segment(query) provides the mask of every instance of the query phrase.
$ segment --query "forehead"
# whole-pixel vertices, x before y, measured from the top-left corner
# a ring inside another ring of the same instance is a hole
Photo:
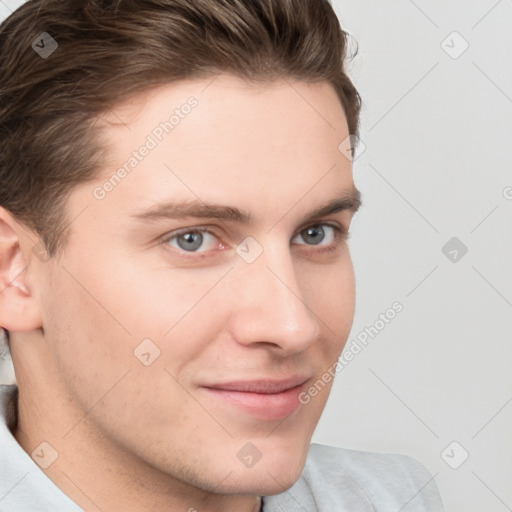
[[[210,79],[185,81],[162,86],[138,95],[106,112],[101,121],[108,150],[108,160],[99,178],[100,185],[107,184],[107,195],[102,203],[103,207],[125,201],[140,208],[170,197],[181,199],[199,199],[214,203],[242,201],[246,210],[261,207],[263,198],[268,206],[297,200],[314,189],[319,200],[323,201],[353,188],[351,163],[337,148],[348,135],[347,122],[339,100],[332,86],[326,83],[311,84],[285,79],[271,83],[251,84],[230,75],[221,75]]]

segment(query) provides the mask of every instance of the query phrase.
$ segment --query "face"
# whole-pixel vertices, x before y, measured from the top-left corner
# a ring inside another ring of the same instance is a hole
[[[333,383],[324,377],[324,387],[306,404],[297,399],[320,379],[337,360],[349,335],[354,313],[354,277],[346,236],[353,215],[354,187],[350,162],[337,148],[348,135],[346,118],[331,85],[280,82],[252,86],[225,74],[214,80],[185,82],[161,87],[115,109],[115,116],[101,120],[111,156],[99,178],[72,190],[68,204],[72,235],[62,257],[34,264],[44,333],[45,382],[60,392],[77,423],[67,440],[98,435],[109,450],[188,485],[219,493],[275,494],[292,485],[301,472],[312,435]],[[335,210],[311,217],[311,212],[337,199],[340,204]]]

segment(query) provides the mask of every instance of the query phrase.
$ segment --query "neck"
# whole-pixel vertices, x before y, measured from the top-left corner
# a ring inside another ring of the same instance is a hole
[[[42,469],[58,488],[80,507],[86,511],[107,510],[111,512],[137,512],[158,510],[162,512],[181,510],[193,512],[259,512],[262,498],[251,495],[222,495],[196,487],[185,481],[187,475],[180,475],[182,479],[171,476],[146,463],[142,458],[130,453],[98,431],[94,422],[62,395],[53,388],[51,393],[42,391],[43,386],[32,386],[28,383],[19,383],[18,420],[14,435],[21,447],[30,455],[44,441],[51,446],[50,452],[59,455],[47,469]],[[49,449],[44,454],[45,458],[49,456]]]

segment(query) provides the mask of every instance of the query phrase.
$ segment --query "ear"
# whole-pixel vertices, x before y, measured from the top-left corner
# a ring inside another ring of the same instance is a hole
[[[0,326],[9,331],[29,331],[37,329],[43,324],[38,304],[27,282],[27,271],[30,261],[30,248],[25,248],[25,251],[29,256],[24,256],[21,248],[24,242],[30,239],[25,235],[26,229],[22,227],[20,223],[16,221],[8,211],[0,206]]]

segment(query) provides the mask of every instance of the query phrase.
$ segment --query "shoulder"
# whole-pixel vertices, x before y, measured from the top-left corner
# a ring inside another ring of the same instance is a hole
[[[10,385],[0,384],[0,511],[5,512],[35,512],[39,511],[66,512],[82,512],[80,508],[54,484],[32,458],[18,443],[12,432],[17,419],[16,405],[18,389],[17,385]]]
[[[345,486],[350,483],[356,493],[372,504],[375,510],[428,511],[442,512],[443,508],[440,496],[434,478],[420,462],[410,456],[399,454],[389,454],[354,450],[318,444],[312,444],[309,451],[304,473],[305,478],[310,480],[310,485],[315,486],[313,479],[331,480],[332,491],[335,492],[338,484]]]
[[[353,450],[318,444],[311,444],[303,471],[299,479],[292,487],[282,494],[264,498],[265,512],[297,511],[305,509],[310,512],[443,512],[443,506],[434,478],[421,463],[409,456],[398,454],[387,454]]]

